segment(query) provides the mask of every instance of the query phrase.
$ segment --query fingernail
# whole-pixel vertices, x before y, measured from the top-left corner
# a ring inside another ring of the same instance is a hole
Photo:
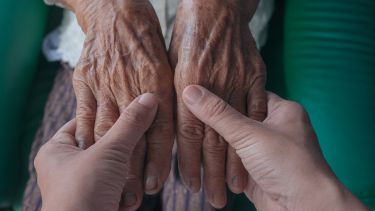
[[[243,177],[236,175],[238,176],[233,176],[228,183],[230,182],[230,188],[233,193],[238,194],[242,193],[244,191],[245,181]]]
[[[183,95],[186,103],[193,105],[199,101],[203,94],[201,89],[196,86],[189,86],[184,90]]]
[[[137,201],[137,197],[134,193],[130,192],[127,192],[125,195],[125,197],[124,202],[126,207],[134,206],[135,205]]]
[[[214,207],[219,209],[224,207],[226,203],[226,194],[223,192],[214,192],[216,193],[211,193],[209,197],[210,197],[210,201]]]
[[[148,177],[147,178],[145,184],[146,191],[149,192],[154,191],[158,186],[158,180],[156,176],[150,176]]]
[[[85,150],[87,147],[84,141],[80,140],[77,140],[78,146],[79,148]]]
[[[155,107],[158,103],[157,99],[153,94],[149,93],[146,93],[142,95],[141,96],[138,101],[138,103],[139,103],[150,109],[155,108]]]
[[[187,184],[188,187],[191,192],[195,193],[199,191],[200,189],[200,180],[196,179],[188,179]]]
[[[234,176],[231,181],[232,185],[235,187],[240,187],[240,183],[239,178],[238,176]]]

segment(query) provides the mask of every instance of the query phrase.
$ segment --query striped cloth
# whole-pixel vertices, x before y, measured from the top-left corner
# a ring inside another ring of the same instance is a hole
[[[59,71],[55,79],[54,86],[46,104],[45,111],[41,127],[38,130],[31,149],[29,160],[29,179],[24,193],[23,206],[23,210],[33,211],[40,210],[42,202],[39,189],[37,185],[35,167],[34,169],[33,161],[40,147],[54,135],[60,127],[73,118],[75,111],[76,104],[74,92],[71,83],[72,71],[69,71],[66,66]]]
[[[73,71],[68,65],[64,65],[59,71],[55,79],[54,86],[51,92],[46,105],[42,124],[37,132],[31,151],[29,159],[29,174],[30,176],[24,193],[22,210],[27,211],[40,211],[42,203],[40,192],[37,183],[35,168],[34,169],[33,161],[40,147],[45,143],[56,133],[58,129],[75,116],[75,112],[76,104],[74,92],[72,85],[72,79]],[[151,196],[145,196],[141,208],[137,210],[144,211],[156,211],[160,210],[171,211],[209,211],[214,210],[205,200],[205,198],[203,190],[196,194],[189,193],[178,179],[178,176],[176,164],[176,151],[174,148],[172,163],[173,163],[170,175],[166,182],[165,187],[161,195]]]

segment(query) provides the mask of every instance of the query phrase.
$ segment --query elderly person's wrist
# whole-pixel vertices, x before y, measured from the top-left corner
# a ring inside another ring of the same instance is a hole
[[[228,14],[234,14],[231,16],[240,17],[241,22],[247,25],[250,21],[258,6],[259,0],[180,0],[180,7],[184,8],[188,10],[195,11],[203,10],[207,12],[207,14],[220,12],[221,11],[227,11]]]
[[[62,0],[72,5],[72,10],[75,14],[78,22],[83,32],[94,31],[95,34],[98,30],[105,31],[112,30],[114,26],[117,14],[122,13],[121,17],[122,16],[130,20],[134,19],[135,17],[128,16],[125,14],[132,14],[130,11],[139,9],[139,8],[147,10],[149,8],[153,8],[149,0],[115,0],[111,1],[103,0]]]

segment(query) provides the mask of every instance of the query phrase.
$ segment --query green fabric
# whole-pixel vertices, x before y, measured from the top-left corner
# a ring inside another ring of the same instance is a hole
[[[31,87],[31,83],[34,77],[44,30],[47,11],[41,0],[2,0],[0,3],[0,65],[1,69],[0,74],[0,132],[1,136],[0,159],[0,207],[4,207],[10,205],[15,199],[20,187],[20,180],[23,170],[22,162],[24,149],[21,140],[22,134],[25,124],[23,120],[25,110],[28,106],[26,99]]]
[[[375,117],[375,0],[290,0],[287,5],[286,12],[285,41],[285,64],[286,96],[303,104],[310,114],[312,122],[317,132],[324,155],[341,181],[355,194],[366,203],[373,207],[375,206],[375,139],[374,135],[375,127],[374,121]]]

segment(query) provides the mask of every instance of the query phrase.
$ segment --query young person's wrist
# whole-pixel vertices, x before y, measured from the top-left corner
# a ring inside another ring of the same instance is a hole
[[[53,191],[48,191],[45,193],[42,192],[42,211],[68,211],[72,210],[89,211],[95,211],[93,205],[95,201],[89,201],[93,199],[92,198],[88,198],[87,194],[76,189],[69,192],[55,190]]]
[[[93,211],[96,209],[91,209],[93,208],[89,206],[91,205],[84,202],[85,201],[78,202],[74,202],[62,200],[55,200],[53,201],[48,201],[44,202],[43,200],[41,211],[71,211],[75,210],[86,211]]]
[[[295,198],[294,203],[291,203],[290,210],[296,210],[313,211],[317,210],[324,211],[354,211],[352,210],[361,211],[368,211],[368,209],[353,195],[348,191],[346,187],[341,184],[335,177],[327,177],[329,176],[317,178],[315,181],[311,181],[311,184],[306,188],[301,189],[301,191]]]

